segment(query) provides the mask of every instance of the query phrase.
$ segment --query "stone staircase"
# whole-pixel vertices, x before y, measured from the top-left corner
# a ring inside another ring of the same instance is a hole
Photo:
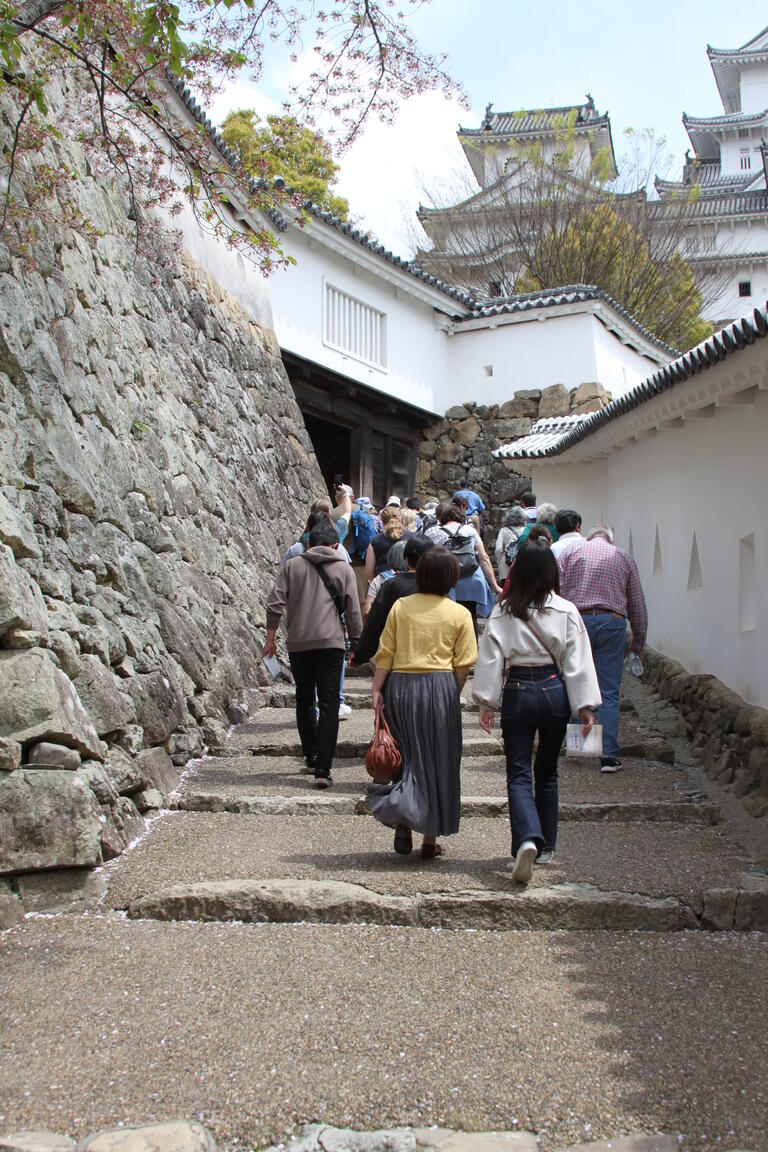
[[[561,761],[561,824],[555,861],[537,869],[527,889],[511,882],[502,741],[481,731],[471,702],[464,701],[463,818],[459,835],[444,840],[446,855],[430,862],[393,853],[392,834],[369,815],[363,755],[371,734],[370,681],[351,677],[344,690],[354,715],[341,724],[333,790],[318,793],[304,774],[289,692],[278,685],[271,706],[232,730],[222,748],[188,765],[173,801],[129,851],[96,873],[76,904],[42,908],[0,941],[6,995],[0,999],[4,1057],[0,1071],[0,1130],[47,1127],[79,1137],[100,1128],[185,1118],[207,1125],[225,1152],[284,1145],[286,1131],[300,1135],[289,1147],[341,1152],[394,1152],[436,1146],[474,1152],[520,1149],[652,1152],[768,1147],[768,1013],[763,992],[768,978],[768,880],[751,831],[734,821],[725,797],[703,775],[674,710],[634,680],[626,685],[622,709],[623,772],[604,776],[591,761]]]
[[[462,771],[462,827],[459,835],[445,842],[446,855],[438,861],[423,863],[416,852],[406,860],[392,853],[392,834],[370,818],[363,758],[372,730],[368,683],[358,678],[346,684],[354,714],[340,726],[333,790],[319,793],[301,772],[302,760],[292,707],[269,707],[233,731],[220,753],[192,763],[171,803],[173,810],[115,873],[107,898],[107,906],[138,919],[257,922],[368,923],[468,929],[636,929],[666,931],[701,928],[715,930],[767,927],[768,883],[721,822],[720,806],[703,792],[693,758],[683,748],[678,715],[646,697],[647,718],[639,717],[636,704],[625,700],[620,733],[625,767],[618,775],[601,774],[590,760],[563,761],[561,772],[561,831],[555,862],[536,869],[532,885],[523,889],[509,879],[509,834],[502,743],[478,728],[474,707],[466,699]]]

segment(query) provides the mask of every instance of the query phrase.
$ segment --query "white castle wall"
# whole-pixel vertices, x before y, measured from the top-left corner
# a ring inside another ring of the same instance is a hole
[[[533,488],[540,500],[550,500],[562,507],[574,507],[582,513],[585,527],[602,520],[615,528],[617,545],[633,550],[649,606],[649,644],[696,673],[713,673],[748,701],[768,707],[768,512],[764,499],[768,486],[768,454],[765,450],[765,433],[768,426],[768,392],[760,392],[752,405],[719,409],[714,418],[686,420],[681,428],[660,433],[656,438],[631,442],[604,459],[590,463],[542,462],[533,463]],[[701,587],[688,587],[694,532],[700,561]],[[741,356],[767,355],[762,343]]]

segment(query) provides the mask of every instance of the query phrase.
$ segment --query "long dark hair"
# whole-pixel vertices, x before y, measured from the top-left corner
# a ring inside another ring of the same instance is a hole
[[[511,569],[507,589],[500,602],[503,610],[522,620],[529,620],[531,607],[541,611],[548,595],[552,592],[559,593],[559,575],[557,563],[548,545],[543,542],[526,542],[517,551],[514,564]]]

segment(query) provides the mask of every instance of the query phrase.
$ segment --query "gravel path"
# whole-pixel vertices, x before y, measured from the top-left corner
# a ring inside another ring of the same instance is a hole
[[[768,941],[735,935],[574,933],[492,934],[393,929],[128,923],[100,918],[62,918],[29,921],[0,941],[2,1061],[0,1065],[1,1130],[45,1126],[80,1137],[104,1125],[172,1117],[204,1120],[222,1140],[238,1137],[256,1145],[275,1140],[304,1120],[367,1128],[406,1123],[484,1129],[521,1127],[540,1131],[543,1149],[634,1130],[680,1132],[682,1149],[764,1148],[768,1122],[765,1071],[768,1053],[764,990],[768,981]]]
[[[258,816],[180,812],[160,816],[137,846],[103,871],[109,890],[98,913],[31,917],[0,939],[0,1132],[47,1127],[81,1138],[97,1128],[178,1117],[208,1123],[225,1149],[240,1152],[275,1142],[308,1121],[358,1128],[435,1125],[473,1130],[526,1128],[539,1133],[542,1151],[637,1131],[678,1133],[683,1152],[768,1148],[768,935],[695,932],[470,932],[386,927],[128,922],[119,911],[138,895],[192,880],[291,878],[346,880],[386,893],[514,891],[509,868],[507,819],[466,818],[440,862],[395,856],[390,831],[363,816]],[[574,882],[655,896],[678,895],[695,906],[703,890],[736,887],[751,864],[732,825],[561,823],[555,864],[534,870],[534,888]],[[315,794],[310,780],[297,775],[293,711],[270,709],[232,735],[225,758],[191,765],[185,789],[270,795]],[[564,802],[666,802],[703,782],[679,739],[676,765],[629,758],[619,776],[602,776],[592,764],[561,762],[561,796]],[[503,796],[504,775],[500,749],[465,715],[464,795]],[[360,760],[339,763],[333,795],[361,795],[367,780]],[[371,711],[358,709],[339,731],[348,745],[368,741]],[[622,737],[641,745],[650,731],[637,713],[624,710]]]

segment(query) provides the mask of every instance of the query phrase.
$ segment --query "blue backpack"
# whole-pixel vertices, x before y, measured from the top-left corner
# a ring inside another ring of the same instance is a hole
[[[364,510],[357,510],[352,512],[347,536],[345,540],[345,546],[351,558],[365,559],[368,547],[377,532],[372,515]]]

